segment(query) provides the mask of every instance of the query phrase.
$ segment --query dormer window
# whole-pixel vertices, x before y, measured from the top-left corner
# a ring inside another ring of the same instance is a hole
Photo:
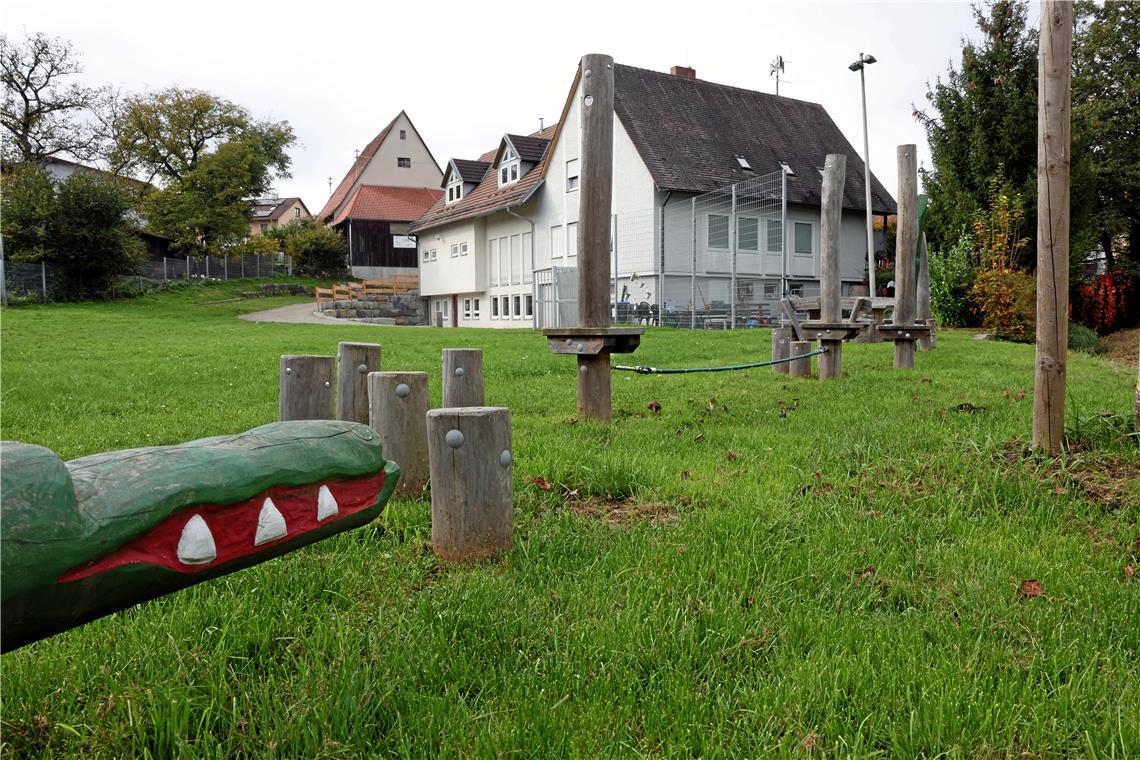
[[[738,163],[739,167],[744,170],[752,171],[752,167],[744,156],[740,155],[736,155],[735,158]]]
[[[457,172],[453,170],[449,178],[446,188],[446,203],[451,204],[463,198],[463,179]]]
[[[520,160],[518,154],[514,149],[509,142],[506,142],[504,148],[498,171],[499,185],[501,187],[514,183],[519,179],[520,173]]]

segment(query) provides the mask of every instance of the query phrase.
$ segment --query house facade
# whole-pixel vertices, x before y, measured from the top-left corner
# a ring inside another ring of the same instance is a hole
[[[806,295],[818,294],[821,170],[828,152],[848,155],[841,234],[841,272],[844,294],[858,294],[866,281],[866,243],[862,161],[820,105],[698,80],[691,68],[664,73],[615,64],[615,105],[612,212],[615,311],[643,309],[651,319],[668,323],[667,314],[715,311],[735,297],[744,315],[766,315],[785,290]],[[557,125],[532,135],[503,135],[497,147],[474,161],[451,160],[441,186],[445,193],[412,227],[417,237],[422,294],[430,298],[435,321],[458,326],[569,326],[574,320],[581,154],[580,81],[576,75]],[[875,214],[894,213],[894,201],[878,181],[872,178],[872,203]]]
[[[310,218],[311,214],[299,196],[286,198],[268,198],[256,199],[251,203],[250,218],[250,235],[257,235],[262,234],[272,228],[286,225],[298,220]]]
[[[418,270],[415,243],[409,235],[409,225],[432,206],[444,193],[439,188],[443,175],[433,156],[406,113],[402,111],[373,138],[357,156],[318,216],[325,223],[342,231],[348,241],[349,265],[354,276],[364,278],[386,278],[395,273],[413,273]]]

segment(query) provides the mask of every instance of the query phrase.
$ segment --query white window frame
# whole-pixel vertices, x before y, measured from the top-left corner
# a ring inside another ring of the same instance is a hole
[[[815,239],[814,226],[811,222],[799,221],[793,222],[793,239],[792,254],[800,256],[812,256],[814,253],[814,247]],[[796,241],[798,230],[800,226],[804,226],[808,228],[810,232],[809,243],[809,250],[805,252],[797,250]]]
[[[525,318],[533,318],[533,294],[529,293],[524,296],[525,312]]]
[[[708,250],[721,251],[729,251],[731,243],[731,232],[730,216],[727,214],[720,214],[710,213],[706,215],[706,242]],[[712,219],[716,217],[724,220],[725,234],[725,242],[723,246],[713,244],[712,237]]]
[[[430,249],[424,248],[422,252],[422,263],[426,263],[430,261]]]
[[[462,199],[463,195],[463,183],[461,178],[449,182],[446,189],[446,197],[445,204],[449,205]]]
[[[473,319],[480,319],[480,298],[473,298],[473,304],[472,313]]]
[[[492,295],[490,299],[491,303],[491,319],[498,319],[500,314],[499,307],[499,299]]]
[[[523,264],[522,244],[521,235],[516,233],[510,236],[511,285],[517,285],[521,283]]]
[[[562,225],[555,225],[551,227],[551,260],[560,260],[564,258],[566,247],[565,232]]]
[[[501,298],[501,315],[503,319],[510,319],[510,296],[504,295],[499,298]]]
[[[783,220],[767,219],[765,227],[766,252],[771,253],[781,253],[783,249]],[[777,247],[773,247],[772,234],[773,229],[778,232],[778,240],[775,245]]]
[[[463,316],[464,320],[470,320],[472,313],[472,299],[466,297],[463,302]]]
[[[469,247],[467,242],[461,242],[459,245],[459,256],[467,256],[469,251]]]
[[[517,182],[521,175],[521,160],[508,141],[505,145],[504,152],[497,171],[498,181],[498,186],[503,187]]]
[[[577,258],[578,254],[578,222],[571,222],[566,225],[567,236],[566,241],[566,253],[567,259]]]
[[[430,260],[434,263],[437,259],[437,249],[433,248],[432,250],[431,248],[431,256]]]
[[[495,236],[488,239],[488,277],[490,286],[497,286],[499,281],[498,272],[498,240]]]
[[[738,252],[747,253],[759,253],[760,249],[759,240],[760,230],[759,220],[757,217],[745,216],[737,216],[737,248]],[[754,247],[750,248],[745,247],[740,241],[747,238],[741,236],[741,222],[751,222],[755,224],[755,243]]]
[[[452,258],[458,257],[459,253],[459,243],[452,243],[450,246],[450,254]]]
[[[522,319],[521,308],[521,295],[517,294],[511,295],[512,309],[512,319]]]
[[[566,161],[566,192],[573,192],[579,189],[580,180],[579,159],[575,158]]]

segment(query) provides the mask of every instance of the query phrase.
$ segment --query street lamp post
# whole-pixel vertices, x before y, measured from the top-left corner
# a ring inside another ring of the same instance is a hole
[[[866,65],[874,64],[877,60],[874,56],[860,53],[859,60],[849,65],[850,70],[859,72],[862,98],[862,108],[864,132],[864,173],[865,187],[866,221],[869,296],[875,296],[875,275],[872,218],[871,191],[869,163],[869,144],[866,97],[864,69]]]

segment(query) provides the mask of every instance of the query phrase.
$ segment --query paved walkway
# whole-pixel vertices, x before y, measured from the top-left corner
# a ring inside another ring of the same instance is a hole
[[[239,315],[238,319],[257,322],[285,323],[296,324],[319,324],[334,325],[352,321],[319,316],[315,313],[316,307],[313,301],[290,305],[257,312]]]

